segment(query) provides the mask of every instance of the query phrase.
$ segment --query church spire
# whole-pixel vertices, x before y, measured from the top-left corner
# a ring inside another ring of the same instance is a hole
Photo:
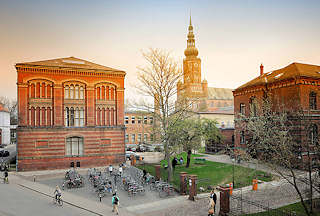
[[[188,56],[193,57],[191,56],[196,57],[198,55],[198,51],[196,47],[195,46],[195,37],[193,32],[193,28],[191,18],[191,11],[190,14],[190,23],[188,28],[187,43],[187,48],[184,53],[187,58]]]

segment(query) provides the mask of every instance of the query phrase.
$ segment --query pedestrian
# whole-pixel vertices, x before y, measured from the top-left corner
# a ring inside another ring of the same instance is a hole
[[[183,157],[180,157],[180,165],[183,165],[183,161],[184,163]]]
[[[9,183],[8,177],[8,173],[7,169],[4,173],[4,183]]]
[[[176,164],[177,166],[177,160],[175,156],[172,161],[172,166],[174,171]]]
[[[143,171],[143,178],[144,182],[146,182],[147,174],[147,172],[144,168]]]
[[[110,177],[112,174],[113,169],[112,165],[109,165],[109,169]]]
[[[123,170],[121,163],[119,166],[119,174],[121,178]]]
[[[113,207],[112,212],[116,212],[117,216],[119,214],[118,210],[119,202],[119,197],[115,194],[117,193],[114,193],[112,199],[112,203]]]
[[[215,213],[216,208],[215,210],[215,206],[217,201],[217,196],[214,191],[214,189],[212,189],[210,193],[210,200],[214,201],[213,202],[213,207]]]

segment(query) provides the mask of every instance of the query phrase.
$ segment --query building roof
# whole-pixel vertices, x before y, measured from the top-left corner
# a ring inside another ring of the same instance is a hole
[[[9,112],[9,111],[4,105],[0,103],[0,112]]]
[[[232,89],[222,88],[220,88],[208,87],[208,99],[216,99],[229,100],[233,100],[233,95],[232,91],[233,91]]]
[[[226,107],[217,107],[213,109],[209,110],[211,111],[197,112],[200,114],[219,114],[234,115],[234,106],[230,106]]]
[[[239,90],[248,87],[262,85],[268,83],[268,84],[282,80],[291,79],[289,78],[306,77],[320,79],[320,66],[307,64],[297,63],[295,62],[283,68],[269,72],[257,77],[254,79],[237,88],[236,90]]]
[[[65,57],[67,58],[62,58],[47,60],[31,62],[17,63],[16,66],[24,65],[29,66],[39,66],[52,67],[80,69],[99,70],[106,71],[121,72],[125,73],[126,72],[116,69],[115,69],[101,65],[74,57]]]

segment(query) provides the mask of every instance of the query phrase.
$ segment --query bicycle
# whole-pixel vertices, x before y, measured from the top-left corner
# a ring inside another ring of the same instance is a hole
[[[174,190],[173,186],[172,186],[168,184],[167,185],[163,185],[162,189],[159,190],[159,196],[162,198],[168,196],[173,195],[174,191]]]
[[[62,196],[54,196],[53,199],[53,203],[55,204],[59,204],[57,205],[61,206],[63,205],[63,201],[61,197]]]

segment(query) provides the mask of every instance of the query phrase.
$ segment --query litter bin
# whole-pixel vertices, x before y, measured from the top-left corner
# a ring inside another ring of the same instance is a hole
[[[252,190],[256,191],[258,188],[258,180],[257,179],[253,179],[252,183],[253,185],[252,186]]]
[[[230,183],[226,185],[229,189],[229,194],[232,195],[233,191],[233,183]]]

